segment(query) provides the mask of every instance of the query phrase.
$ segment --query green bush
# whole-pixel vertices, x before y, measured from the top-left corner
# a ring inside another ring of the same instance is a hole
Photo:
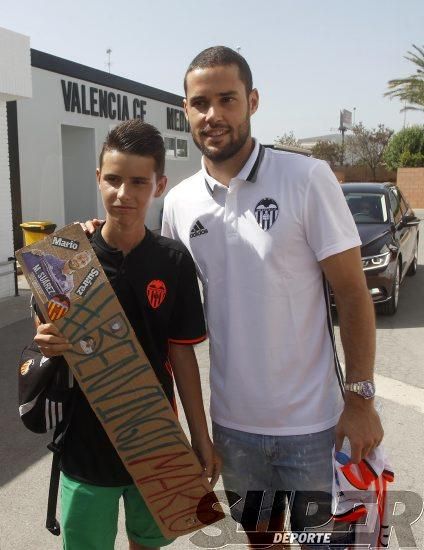
[[[424,126],[414,126],[404,129],[393,135],[388,144],[384,154],[384,160],[390,169],[394,170],[400,167],[424,167]]]
[[[424,167],[424,153],[412,153],[408,150],[404,150],[400,156],[399,161],[399,167]]]

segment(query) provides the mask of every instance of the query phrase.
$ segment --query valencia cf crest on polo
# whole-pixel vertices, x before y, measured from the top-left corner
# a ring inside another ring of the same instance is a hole
[[[257,204],[255,210],[255,214],[256,220],[259,225],[264,231],[268,231],[272,226],[277,219],[278,218],[279,210],[278,204],[273,199],[269,198],[264,198]]]

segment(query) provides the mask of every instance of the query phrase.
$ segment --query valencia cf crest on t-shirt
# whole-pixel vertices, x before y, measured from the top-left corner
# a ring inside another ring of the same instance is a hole
[[[255,214],[256,220],[259,225],[264,231],[268,231],[272,226],[277,219],[279,213],[279,209],[278,205],[274,199],[268,198],[264,198],[257,204],[255,210]]]
[[[152,280],[147,287],[147,296],[150,304],[152,308],[157,309],[161,305],[165,298],[166,294],[166,288],[165,283],[161,280]]]

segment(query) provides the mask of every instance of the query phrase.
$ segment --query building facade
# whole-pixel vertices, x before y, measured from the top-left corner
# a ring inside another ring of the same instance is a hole
[[[9,102],[19,102],[26,98],[30,98],[32,93],[31,80],[30,51],[29,38],[20,34],[0,28],[0,298],[13,295],[15,282],[13,266],[13,261],[9,260],[14,254],[14,235],[12,227],[13,213],[11,187],[11,172],[14,168],[14,158],[9,158],[9,147],[14,141],[13,129],[8,127],[8,120]]]
[[[18,161],[11,172],[15,236],[15,248],[22,246],[21,233],[18,228],[21,221],[50,220],[59,227],[77,220],[84,220],[96,217],[104,217],[104,211],[97,189],[95,174],[98,156],[107,132],[121,121],[133,118],[140,118],[156,126],[164,137],[166,149],[166,174],[168,178],[168,189],[199,169],[201,156],[194,144],[182,109],[183,97],[35,50],[31,50],[33,94],[31,99],[9,104],[8,125],[16,134],[18,141],[10,146],[10,155],[16,157]],[[163,197],[155,202],[148,215],[147,226],[156,231],[160,226]]]

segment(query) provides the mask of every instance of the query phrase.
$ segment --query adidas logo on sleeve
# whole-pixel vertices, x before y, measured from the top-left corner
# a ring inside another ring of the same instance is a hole
[[[190,238],[193,238],[208,233],[208,230],[203,226],[199,220],[197,220],[194,224],[190,232]]]

